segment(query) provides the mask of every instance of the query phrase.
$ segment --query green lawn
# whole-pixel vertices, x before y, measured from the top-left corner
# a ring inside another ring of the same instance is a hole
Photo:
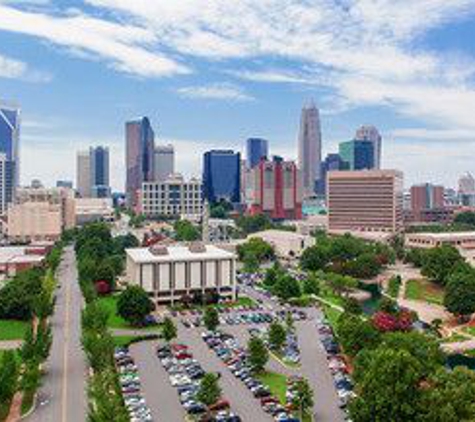
[[[224,308],[234,308],[240,306],[255,306],[256,302],[252,298],[245,296],[241,296],[235,301],[215,305],[217,309]],[[169,307],[171,309],[176,311],[197,310],[202,310],[207,306],[201,305],[193,305],[189,307],[186,307],[181,304],[177,304]]]
[[[392,277],[389,281],[388,283],[387,294],[391,297],[395,299],[398,297],[399,292],[401,284],[396,277]]]
[[[470,340],[470,337],[457,333],[455,333],[450,336],[451,337],[442,338],[440,339],[440,343],[451,343],[462,342],[468,340]]]
[[[10,320],[0,320],[0,341],[7,340],[22,340],[28,327],[29,323],[24,321]]]
[[[319,297],[334,305],[341,306],[343,306],[344,302],[344,299],[340,296],[334,293],[328,286],[324,285],[322,285],[320,291]]]
[[[443,288],[435,284],[424,279],[412,279],[407,282],[405,296],[406,299],[423,301],[434,304],[439,305],[443,305],[444,292]]]
[[[475,336],[475,326],[469,326],[471,327],[467,327],[463,328],[463,331],[472,336]]]
[[[109,311],[108,327],[115,329],[139,329],[143,331],[157,331],[157,327],[150,327],[140,328],[134,327],[129,324],[121,317],[117,313],[117,304],[118,296],[112,296],[102,297],[98,299],[98,302]]]
[[[261,381],[264,385],[268,386],[272,394],[279,399],[282,404],[285,404],[286,400],[287,382],[287,377],[281,374],[272,372],[267,372],[258,375],[257,379]]]

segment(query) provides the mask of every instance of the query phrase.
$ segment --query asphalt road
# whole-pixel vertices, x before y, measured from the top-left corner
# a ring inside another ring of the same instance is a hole
[[[45,372],[37,399],[37,406],[35,410],[26,420],[30,422],[85,422],[87,413],[86,388],[86,374],[87,368],[83,351],[81,347],[80,338],[81,334],[80,317],[83,301],[78,282],[75,254],[72,247],[67,247],[64,253],[62,262],[58,270],[58,278],[59,286],[57,291],[55,311],[51,321],[53,336],[53,341],[50,355],[45,366]]]

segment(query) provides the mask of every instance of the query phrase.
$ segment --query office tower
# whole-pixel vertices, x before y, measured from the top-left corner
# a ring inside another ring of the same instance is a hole
[[[365,141],[353,140],[346,142],[340,143],[339,148],[339,154],[341,158],[346,164],[346,170],[355,170],[374,169],[374,144],[370,141]]]
[[[415,185],[411,187],[411,208],[412,212],[417,213],[421,211],[439,208],[444,208],[444,186],[436,186],[429,183],[426,183],[422,185]]]
[[[101,198],[110,197],[111,193],[109,178],[109,149],[106,147],[99,146],[97,147],[90,147],[89,152],[90,160],[89,158],[90,166],[90,196],[96,198]]]
[[[4,215],[7,210],[7,206],[6,183],[6,177],[7,161],[6,154],[2,153],[0,153],[0,215]]]
[[[387,232],[396,233],[403,229],[403,174],[395,170],[366,170],[364,171],[329,171],[328,176],[328,185],[327,198],[329,230],[338,232],[355,231],[364,231]]]
[[[317,194],[324,196],[326,195],[326,191],[327,175],[329,171],[340,170],[345,170],[345,163],[341,158],[339,154],[332,153],[328,154],[324,161],[321,163],[321,167],[320,172],[321,177],[317,184]]]
[[[198,179],[192,178],[187,182],[181,174],[172,174],[165,181],[147,182],[142,185],[142,189],[140,193],[140,212],[147,216],[154,217],[160,216],[175,217],[185,217],[197,219],[201,217],[203,210],[203,205],[202,184]]]
[[[471,173],[467,172],[461,176],[460,177],[458,181],[458,190],[459,194],[475,194],[475,179]]]
[[[258,138],[249,138],[247,140],[246,151],[247,167],[252,168],[259,164],[260,161],[267,158],[269,153],[268,150],[268,141],[264,139]]]
[[[274,157],[273,161],[263,160],[256,166],[249,171],[248,183],[246,193],[246,199],[247,211],[250,215],[265,214],[271,218],[279,220],[286,219],[298,219],[302,218],[302,197],[301,174],[294,161],[284,161],[279,157]]]
[[[212,150],[204,153],[203,174],[203,182],[204,196],[210,203],[214,203],[220,200],[225,200],[231,203],[236,204],[240,203],[241,165],[240,153],[236,153],[231,150]]]
[[[153,181],[154,149],[154,132],[151,126],[150,121],[146,116],[141,119],[127,122],[125,126],[126,134],[126,193],[129,206],[135,206],[137,203],[137,192],[141,189],[142,183]]]
[[[80,197],[86,198],[91,196],[91,169],[90,154],[88,150],[87,150],[77,152],[76,169],[76,189]]]
[[[165,181],[169,176],[175,173],[175,154],[173,145],[157,145],[154,150],[154,181],[157,182]]]
[[[379,169],[381,168],[382,158],[382,138],[377,128],[373,126],[367,125],[369,126],[362,126],[356,131],[355,140],[368,141],[372,142],[374,151],[374,168]]]
[[[298,166],[302,173],[303,189],[305,197],[311,196],[315,193],[316,185],[316,181],[320,179],[321,152],[322,146],[320,121],[319,112],[314,104],[312,103],[302,109],[298,145]]]
[[[0,102],[0,153],[5,154],[4,170],[5,172],[5,204],[7,205],[13,201],[16,189],[19,184],[19,169],[20,165],[19,158],[20,126],[20,108]]]

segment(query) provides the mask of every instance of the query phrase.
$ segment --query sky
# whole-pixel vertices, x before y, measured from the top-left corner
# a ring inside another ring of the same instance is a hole
[[[124,182],[124,122],[142,115],[150,116],[158,142],[175,144],[178,170],[186,175],[200,175],[202,152],[212,148],[243,149],[246,138],[260,136],[269,140],[271,152],[291,159],[297,156],[297,137],[301,106],[313,99],[321,111],[324,154],[337,151],[339,142],[350,140],[361,124],[374,124],[383,135],[383,167],[403,170],[406,184],[429,182],[455,186],[461,173],[475,170],[475,0],[90,0],[0,0],[0,99],[19,104],[22,111],[21,157],[22,184],[36,177],[49,186],[59,179],[75,179],[75,151],[94,145],[110,146],[112,188],[122,190]]]

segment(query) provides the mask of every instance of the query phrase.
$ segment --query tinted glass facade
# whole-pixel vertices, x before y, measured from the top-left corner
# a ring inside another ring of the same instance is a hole
[[[212,150],[204,154],[203,173],[203,186],[205,198],[210,202],[215,202],[221,199],[227,200],[232,203],[240,203],[240,189],[241,175],[240,154],[230,150]]]
[[[339,154],[342,160],[347,163],[347,168],[350,170],[355,170],[374,169],[375,165],[374,144],[370,141],[351,140],[347,142],[341,143],[339,147]]]
[[[268,157],[268,141],[264,139],[258,138],[249,138],[247,141],[247,155],[246,159],[248,168],[252,168],[259,164],[260,160],[264,158],[264,159]]]
[[[321,177],[317,184],[317,194],[322,195],[326,195],[326,189],[327,175],[329,171],[340,170],[345,170],[346,164],[342,159],[339,154],[328,154],[324,161],[322,162],[320,171]]]
[[[104,147],[96,147],[94,148],[90,147],[90,170],[91,192],[93,197],[106,197],[110,196],[109,177],[109,149]]]

